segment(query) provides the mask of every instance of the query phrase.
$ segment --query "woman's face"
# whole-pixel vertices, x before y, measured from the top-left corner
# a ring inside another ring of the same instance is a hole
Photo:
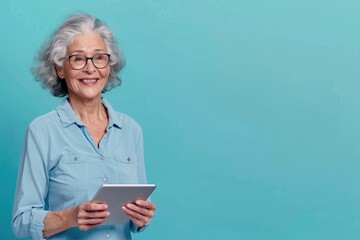
[[[86,66],[80,70],[76,70],[71,66],[67,57],[63,61],[63,67],[57,67],[57,73],[60,78],[65,80],[68,90],[69,98],[73,99],[88,100],[93,100],[97,98],[101,99],[101,93],[105,86],[109,75],[110,69],[109,65],[102,69],[96,68],[91,60],[87,60]],[[103,53],[107,53],[107,49],[105,44],[100,35],[93,33],[85,33],[76,37],[73,41],[67,48],[67,56],[78,55],[84,56],[88,58],[92,57],[96,54]]]

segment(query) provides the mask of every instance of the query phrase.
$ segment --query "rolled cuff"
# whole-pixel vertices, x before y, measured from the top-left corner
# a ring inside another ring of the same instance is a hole
[[[43,236],[44,224],[43,222],[45,217],[48,212],[49,211],[37,209],[33,209],[31,210],[32,220],[30,226],[30,234],[33,240],[41,240],[45,239]]]
[[[149,225],[149,223],[144,225],[143,227],[139,227],[131,221],[130,220],[131,224],[131,229],[130,227],[131,232],[135,233],[139,233],[144,231]]]

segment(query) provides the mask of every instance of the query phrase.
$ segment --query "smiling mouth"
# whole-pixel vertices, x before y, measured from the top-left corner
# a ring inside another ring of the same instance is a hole
[[[96,79],[82,79],[79,81],[86,83],[94,83],[98,80]]]

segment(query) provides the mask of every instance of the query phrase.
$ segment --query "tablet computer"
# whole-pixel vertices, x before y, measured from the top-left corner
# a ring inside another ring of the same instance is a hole
[[[106,225],[125,224],[129,219],[126,215],[121,209],[121,206],[127,204],[125,203],[134,202],[139,199],[146,200],[154,190],[156,186],[155,184],[103,184],[98,190],[91,201],[99,201],[104,202],[108,205],[108,209],[110,214],[107,218],[101,225]]]

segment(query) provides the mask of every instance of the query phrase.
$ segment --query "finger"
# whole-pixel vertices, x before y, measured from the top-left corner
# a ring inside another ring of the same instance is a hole
[[[146,223],[140,220],[130,216],[128,216],[131,221],[138,227],[143,227]]]
[[[110,215],[110,212],[106,210],[96,211],[92,211],[80,210],[78,213],[78,218],[102,218],[106,217]]]
[[[125,205],[126,208],[144,216],[149,218],[153,217],[154,213],[154,211],[134,204],[129,203]]]
[[[143,200],[138,200],[134,203],[137,205],[144,208],[155,211],[156,209],[156,207],[152,202]]]
[[[110,214],[110,212],[108,211],[96,211],[91,212],[84,212],[83,216],[81,217],[86,219],[97,218],[105,218],[109,216]]]
[[[94,224],[83,224],[79,225],[79,226],[78,228],[83,231],[86,231],[99,225],[103,222],[101,220],[101,222]]]
[[[85,219],[79,219],[78,222],[79,225],[96,225],[102,223],[104,221],[105,221],[106,218],[87,218],[89,219],[83,218]]]
[[[141,219],[139,219],[129,214],[128,215],[128,211],[130,210],[126,209],[127,208],[123,206],[122,208],[126,215],[136,226],[141,227],[145,225],[145,224],[149,222],[147,221],[145,221]]]
[[[123,206],[122,209],[128,216],[129,217],[135,218],[135,219],[139,220],[144,223],[148,223],[149,222],[152,215],[151,213],[147,213],[148,210],[146,210],[146,213],[140,213],[129,208],[125,206]]]
[[[106,203],[90,202],[86,202],[88,203],[84,204],[84,208],[83,209],[87,211],[98,211],[105,210],[109,207],[108,206]]]

